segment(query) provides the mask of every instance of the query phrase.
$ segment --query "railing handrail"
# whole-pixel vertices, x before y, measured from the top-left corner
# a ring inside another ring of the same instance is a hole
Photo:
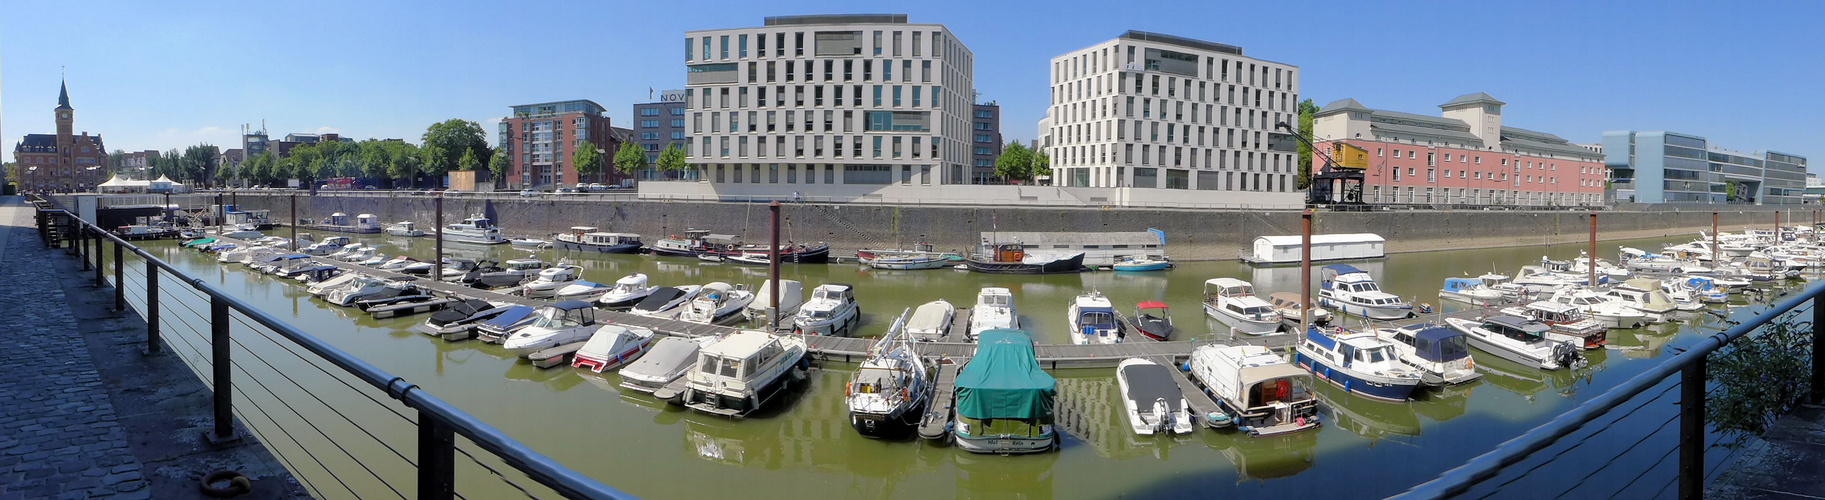
[[[1743,323],[1704,338],[1684,351],[1642,372],[1596,397],[1450,470],[1444,472],[1439,477],[1398,494],[1395,498],[1445,498],[1460,494],[1480,483],[1494,477],[1503,470],[1552,445],[1559,439],[1570,434],[1658,384],[1734,340],[1759,328],[1786,313],[1825,294],[1825,286],[1816,286],[1791,297]]]
[[[117,235],[77,216],[66,209],[57,208],[43,211],[49,213],[61,213],[85,228],[92,230],[144,259],[149,264],[164,270],[212,298],[224,301],[230,308],[271,329],[329,362],[411,407],[450,426],[455,432],[502,459],[508,465],[568,498],[635,498],[576,471],[508,436],[501,430],[484,422],[401,377],[396,376],[292,326],[273,315],[198,278],[193,277],[121,238]]]

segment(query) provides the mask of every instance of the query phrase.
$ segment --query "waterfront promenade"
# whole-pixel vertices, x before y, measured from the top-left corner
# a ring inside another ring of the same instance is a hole
[[[1783,416],[1759,439],[1748,446],[1735,461],[1711,483],[1705,496],[1717,499],[1784,499],[1825,498],[1825,406],[1806,404]]]
[[[252,480],[252,493],[237,498],[305,498],[309,497],[258,441],[250,437],[221,449],[202,444],[201,433],[210,426],[210,392],[180,360],[170,354],[145,356],[145,323],[135,312],[114,312],[110,288],[95,287],[77,261],[58,249],[45,249],[33,226],[33,208],[18,197],[2,197],[0,205],[0,310],[0,330],[9,334],[9,348],[0,350],[0,417],[0,499],[51,498],[199,498],[198,479],[217,470],[237,470]]]

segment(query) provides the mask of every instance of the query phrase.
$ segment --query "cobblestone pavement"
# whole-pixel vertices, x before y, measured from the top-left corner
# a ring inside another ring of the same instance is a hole
[[[47,259],[64,258],[43,247],[32,226],[32,208],[9,196],[0,200],[0,270],[0,302],[8,312],[0,315],[0,332],[6,332],[8,346],[0,351],[0,500],[22,498],[150,498],[151,491],[103,385],[55,274],[55,266],[45,265]]]

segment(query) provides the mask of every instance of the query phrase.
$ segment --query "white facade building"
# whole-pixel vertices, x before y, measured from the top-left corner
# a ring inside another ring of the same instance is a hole
[[[1277,123],[1297,124],[1299,78],[1297,66],[1243,56],[1241,47],[1140,31],[1128,31],[1119,37],[1051,59],[1051,98],[1048,151],[1056,185],[1078,187],[1129,187],[1264,193],[1247,198],[1295,205],[1303,201],[1303,192],[1296,191],[1298,165],[1295,137],[1274,128]]]
[[[942,24],[910,24],[904,14],[846,14],[768,17],[762,27],[687,31],[685,42],[688,162],[716,192],[852,195],[890,186],[933,186],[970,183],[973,54]]]

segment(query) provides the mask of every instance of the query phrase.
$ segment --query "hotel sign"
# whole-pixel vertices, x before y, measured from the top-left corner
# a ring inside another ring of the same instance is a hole
[[[660,95],[659,102],[673,103],[674,102],[681,103],[686,102],[686,95],[684,90],[667,90],[661,92]]]

